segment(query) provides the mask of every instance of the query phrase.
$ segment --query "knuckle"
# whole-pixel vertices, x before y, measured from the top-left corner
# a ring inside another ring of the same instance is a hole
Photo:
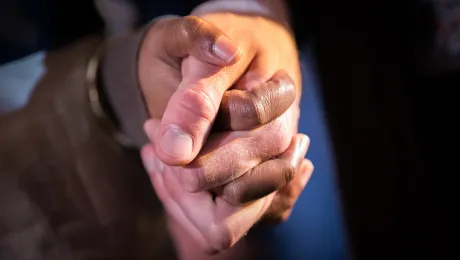
[[[298,180],[294,179],[284,187],[278,191],[280,202],[277,204],[285,208],[289,208],[294,206],[301,193],[303,189],[303,186],[301,186]]]
[[[267,102],[256,93],[249,92],[244,94],[235,96],[231,100],[228,105],[230,110],[231,116],[233,118],[241,125],[243,129],[250,129],[259,127],[264,125],[270,121],[269,110],[267,114],[267,110],[271,106]]]
[[[244,123],[249,125],[251,127],[258,126],[256,125],[261,125],[260,120],[258,113],[258,108],[255,101],[250,97],[249,98],[245,98],[237,105],[235,109],[237,113],[237,115]]]
[[[196,16],[187,16],[183,18],[181,25],[181,31],[182,35],[186,40],[194,45],[194,49],[200,53],[206,55],[211,51],[213,44],[217,38],[220,34],[211,27],[205,20]]]
[[[266,116],[265,118],[266,112],[266,107],[264,102],[259,98],[255,95],[252,94],[248,100],[247,105],[249,113],[250,112],[247,116],[255,126],[260,126],[266,123]]]
[[[244,186],[243,182],[231,182],[224,187],[223,195],[225,200],[229,203],[231,204],[238,205],[244,204],[245,199],[244,194]]]
[[[213,224],[209,226],[204,235],[209,244],[211,248],[218,251],[222,251],[228,249],[237,242],[235,236],[230,227],[227,223],[223,222],[217,224]]]
[[[179,180],[181,184],[184,189],[185,190],[189,192],[198,192],[201,186],[201,179],[200,177],[201,171],[199,168],[193,169],[195,168],[182,168],[182,170],[178,175]]]
[[[279,195],[281,196],[283,203],[281,204],[285,207],[292,207],[295,203],[300,192],[298,187],[294,185],[291,185],[287,186],[281,190],[280,189]]]
[[[274,96],[272,96],[272,102],[276,102],[282,104],[282,107],[284,111],[288,109],[292,104],[295,100],[297,95],[295,86],[293,81],[289,78],[289,80],[281,80],[276,83],[277,91],[278,95]]]
[[[287,125],[279,118],[267,124],[266,132],[264,135],[265,141],[270,143],[276,156],[286,151],[290,144],[292,138],[292,134],[289,130]]]
[[[183,91],[183,98],[179,100],[179,104],[186,111],[197,117],[205,120],[209,122],[209,123],[213,121],[217,111],[212,101],[211,95],[213,94],[211,89],[203,89],[203,87],[195,87],[193,88],[188,88]]]
[[[290,93],[291,96],[292,94],[294,99],[295,97],[296,91],[295,84],[294,80],[289,75],[286,71],[281,71],[283,72],[280,72],[276,75],[278,76],[275,82],[279,90],[285,93]]]
[[[196,16],[186,16],[184,17],[183,17],[181,22],[180,25],[180,29],[182,33],[187,39],[191,40],[195,39],[197,35],[198,35],[203,31],[204,25],[204,20]]]
[[[295,176],[297,171],[296,167],[289,163],[287,163],[284,170],[284,176],[283,174],[284,180],[283,186],[287,184],[293,180]]]

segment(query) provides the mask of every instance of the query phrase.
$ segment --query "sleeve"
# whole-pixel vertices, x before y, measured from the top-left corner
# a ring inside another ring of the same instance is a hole
[[[97,71],[98,75],[97,82],[98,88],[102,90],[105,112],[110,115],[110,119],[115,125],[118,131],[124,138],[129,146],[141,147],[147,140],[142,127],[148,115],[139,84],[137,72],[138,54],[145,33],[149,25],[134,30],[136,27],[141,15],[141,11],[135,2],[127,0],[112,1],[104,0],[94,0],[94,4],[105,23],[105,41],[103,45],[103,53],[102,57],[97,57],[99,66]]]
[[[137,71],[138,65],[138,55],[142,41],[147,30],[148,26],[146,26],[133,33],[119,36],[108,39],[105,45],[105,51],[102,60],[101,75],[101,79],[100,83],[106,92],[108,101],[113,111],[117,118],[119,128],[124,134],[128,136],[136,147],[140,147],[147,142],[147,138],[144,133],[143,128],[143,123],[148,119],[148,114],[139,83]]]
[[[199,14],[219,11],[223,11],[241,13],[247,13],[260,15],[276,21],[288,28],[295,36],[297,44],[303,44],[309,35],[310,29],[308,25],[312,23],[309,20],[314,16],[309,13],[313,8],[314,1],[286,0],[273,1],[269,0],[214,0],[212,1],[208,1],[195,8],[192,14]]]
[[[143,168],[137,151],[130,151],[122,148],[100,128],[89,106],[88,92],[85,87],[86,66],[89,58],[101,41],[98,37],[83,39],[67,47],[48,54],[45,60],[46,72],[35,89],[27,106],[20,110],[0,117],[0,259],[24,259],[28,258],[53,260],[109,258],[120,259],[151,259],[172,247],[161,208]]]

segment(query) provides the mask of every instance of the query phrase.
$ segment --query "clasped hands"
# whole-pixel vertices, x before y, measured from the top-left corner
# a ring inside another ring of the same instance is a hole
[[[308,136],[297,133],[301,84],[299,64],[295,43],[288,31],[282,26],[270,19],[227,13],[217,13],[200,17],[194,16],[160,19],[151,25],[143,41],[139,56],[139,81],[151,118],[145,123],[144,128],[150,142],[142,148],[141,155],[157,195],[163,204],[168,216],[176,222],[208,253],[214,253],[230,248],[259,220],[277,222],[287,219],[298,197],[305,186],[313,170],[313,165],[305,157],[309,144]]]

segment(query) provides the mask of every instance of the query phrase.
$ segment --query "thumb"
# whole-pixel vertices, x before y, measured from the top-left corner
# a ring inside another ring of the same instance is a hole
[[[184,61],[190,65],[183,64],[183,67],[187,67],[191,70],[184,74],[182,81],[169,100],[161,121],[153,128],[148,120],[145,126],[146,133],[154,144],[158,158],[164,163],[171,166],[178,165],[185,165],[191,162],[197,156],[210,132],[218,112],[225,90],[231,86],[230,80],[223,80],[219,72],[208,77],[204,76],[197,80],[189,80],[202,72],[199,71],[209,71],[206,65],[192,57]]]
[[[207,63],[222,66],[226,66],[235,63],[241,56],[241,49],[227,36],[218,28],[214,25],[196,16],[187,16],[183,17],[169,17],[160,19],[156,21],[146,36],[144,43],[154,42],[156,43],[161,42],[160,46],[151,46],[152,48],[164,50],[160,55],[164,55],[164,59],[171,60],[178,65],[182,59],[187,57],[192,56],[201,61]],[[162,38],[161,41],[157,41],[159,36]],[[148,40],[151,36],[152,40]]]
[[[224,68],[238,61],[241,57],[241,49],[232,42],[220,29],[200,18],[191,16],[182,18],[172,18],[168,24],[166,19],[157,25],[170,32],[165,47],[169,57],[174,57],[177,61],[182,59],[182,81],[169,100],[160,125],[154,130],[146,125],[146,131],[151,141],[155,143],[155,147],[158,158],[164,163],[170,165],[185,165],[192,161],[199,152],[209,133],[218,111],[224,92],[233,84],[244,69],[242,64],[238,63],[238,68],[227,72]]]

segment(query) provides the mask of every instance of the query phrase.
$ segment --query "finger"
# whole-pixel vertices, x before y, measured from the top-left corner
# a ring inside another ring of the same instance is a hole
[[[161,118],[167,106],[167,103],[179,85],[183,76],[181,70],[181,64],[184,58],[191,57],[203,62],[203,66],[215,65],[212,69],[221,68],[237,62],[241,57],[241,48],[230,40],[217,28],[211,24],[197,17],[192,16],[184,17],[172,16],[174,17],[166,17],[155,20],[150,27],[143,41],[142,47],[139,54],[139,76],[139,82],[146,97],[150,97],[146,100],[146,104],[149,108],[150,117]],[[226,53],[231,56],[236,55],[231,62],[225,62],[220,56]],[[161,91],[151,87],[152,82],[159,86],[163,85],[165,89]],[[158,77],[159,72],[168,73]]]
[[[161,123],[160,130],[153,140],[157,144],[156,151],[159,158],[165,163],[169,165],[185,165],[189,163],[194,159],[201,149],[213,125],[223,94],[231,85],[237,76],[232,73],[228,74],[219,69],[214,68],[206,69],[206,65],[194,60],[197,64],[192,65],[188,74],[194,76],[188,76],[184,73],[183,79],[177,90],[171,97],[162,118]],[[188,77],[194,77],[194,79],[186,78]],[[205,74],[210,72],[212,75]],[[201,73],[203,75],[195,76]]]
[[[291,214],[296,202],[301,194],[312,175],[314,167],[310,160],[304,159],[301,164],[299,172],[293,180],[284,187],[277,192],[275,197],[272,203],[263,218],[261,223],[268,224],[277,224],[283,222],[287,220]]]
[[[263,162],[279,155],[286,151],[290,144],[292,139],[292,132],[286,123],[288,114],[283,114],[282,116],[262,127],[249,131],[240,132],[240,131],[217,133],[211,135],[206,144],[201,151],[199,156],[191,163],[183,167],[177,166],[171,168],[178,176],[183,188],[190,192],[196,192],[206,190],[223,185],[238,178],[252,168]],[[146,128],[154,126],[154,123],[146,123]]]
[[[204,249],[208,252],[218,252],[229,248],[235,244],[263,215],[273,199],[273,196],[261,199],[243,207],[230,205],[224,201],[218,198],[214,200],[212,195],[207,191],[196,193],[188,193],[182,189],[175,174],[164,174],[165,186],[172,198],[179,206],[190,221],[196,227],[206,240],[207,245]]]
[[[154,54],[163,53],[164,57],[160,56],[182,72],[182,81],[170,99],[163,114],[161,130],[155,138],[157,154],[162,161],[169,165],[185,165],[194,159],[200,150],[215,119],[223,93],[230,87],[245,70],[253,54],[246,55],[244,62],[239,62],[242,54],[242,50],[216,27],[200,18],[191,16],[182,18],[168,18],[157,21],[147,35],[141,50],[139,64],[148,64],[148,58]],[[157,42],[159,35],[164,35],[165,40],[158,46],[148,45],[149,42]],[[232,64],[236,65],[228,67]]]
[[[270,80],[248,90],[231,89],[225,92],[221,102],[219,111],[213,131],[233,130],[235,131],[252,129],[263,125],[273,120],[281,115],[291,106],[295,99],[296,91],[293,81],[285,71],[278,71]]]
[[[165,163],[169,165],[185,165],[191,162],[197,155],[201,149],[211,129],[218,111],[224,92],[231,87],[236,80],[243,74],[253,54],[245,54],[244,58],[231,66],[222,67],[208,64],[201,61],[192,56],[183,60],[182,65],[182,80],[179,86],[168,102],[166,109],[163,115],[161,129],[158,135],[154,139],[158,145],[156,148],[158,157]]]
[[[221,66],[226,66],[238,61],[241,56],[241,48],[219,29],[214,25],[196,16],[187,16],[183,17],[166,17],[158,20],[152,25],[143,42],[147,44],[151,42],[157,43],[156,46],[149,46],[143,45],[142,48],[146,48],[157,54],[162,58],[167,60],[180,61],[188,56],[192,56],[204,62]],[[162,36],[162,42],[158,41],[158,36]]]
[[[206,191],[198,193],[189,193],[183,190],[175,174],[170,173],[171,167],[166,165],[158,165],[159,161],[155,154],[155,150],[150,146],[148,146],[142,150],[142,156],[144,163],[149,170],[155,190],[168,213],[188,231],[203,247],[203,251],[209,253],[215,253],[229,248],[235,244],[263,215],[270,205],[274,197],[274,193],[268,196],[245,206],[236,206],[230,205],[221,199],[213,197],[210,193]]]
[[[154,149],[152,145],[147,145],[142,148],[141,152],[141,156],[145,167],[149,175],[151,182],[158,197],[166,211],[176,222],[180,223],[195,240],[201,245],[205,247],[207,243],[203,236],[190,221],[186,216],[183,211],[174,200],[172,200],[170,195],[164,184],[163,172],[165,168],[161,163],[155,156]]]
[[[299,107],[300,101],[302,94],[302,84],[300,68],[298,56],[294,52],[289,54],[291,56],[280,56],[279,53],[267,52],[258,52],[252,61],[244,75],[240,78],[236,84],[235,89],[246,90],[251,89],[255,86],[257,86],[269,79],[273,74],[280,69],[280,64],[285,64],[281,66],[293,81],[296,91],[296,95],[294,103],[291,108],[296,115],[297,113],[297,119],[293,121],[297,124],[298,118],[300,114]]]
[[[309,139],[306,135],[298,134],[293,140],[288,149],[280,156],[278,158],[267,161],[255,167],[234,181],[225,185],[222,192],[222,198],[228,202],[235,205],[241,205],[265,196],[280,189],[290,182],[295,176],[304,157],[305,157],[309,143]]]
[[[287,57],[285,52],[282,57],[279,52],[272,52],[260,51],[253,59],[245,74],[239,79],[235,87],[238,89],[250,89],[254,86],[256,86],[268,80],[274,73],[280,69],[280,64],[283,64],[282,67],[289,75],[295,83],[295,85],[298,89],[297,97],[300,98],[301,94],[301,76],[298,53],[292,52]]]

